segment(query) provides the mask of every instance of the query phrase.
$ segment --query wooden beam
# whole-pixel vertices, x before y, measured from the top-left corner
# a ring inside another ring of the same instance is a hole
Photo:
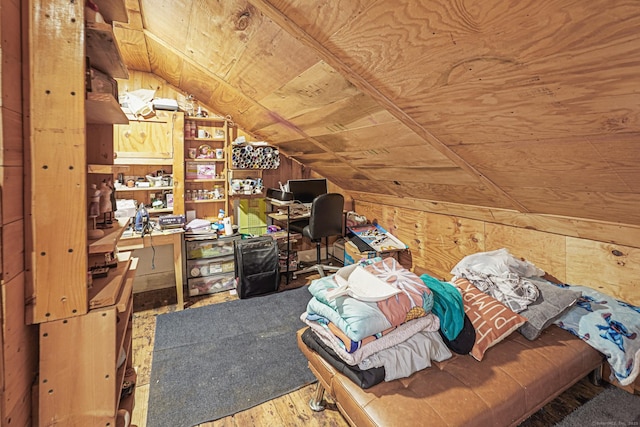
[[[29,92],[30,139],[29,156],[30,170],[25,171],[31,182],[25,198],[30,213],[27,234],[30,238],[27,245],[25,258],[30,258],[32,280],[35,289],[34,322],[38,323],[86,313],[88,309],[87,298],[87,243],[86,224],[87,218],[85,126],[85,90],[84,3],[34,0],[29,10]]]
[[[354,85],[377,101],[399,120],[412,130],[422,137],[424,141],[450,159],[462,169],[473,175],[489,188],[505,199],[520,212],[528,212],[528,209],[513,198],[505,191],[459,156],[434,135],[401,109],[391,100],[365,79],[354,71],[328,49],[301,28],[267,0],[250,0],[252,4],[273,21],[294,37],[316,51],[321,58],[337,70]]]

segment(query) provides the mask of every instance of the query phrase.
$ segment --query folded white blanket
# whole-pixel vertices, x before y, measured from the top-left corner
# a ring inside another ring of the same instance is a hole
[[[308,320],[306,311],[300,316],[301,320],[312,328],[324,343],[328,346],[346,363],[353,366],[375,353],[405,341],[409,338],[422,330],[431,331],[437,331],[440,326],[438,317],[431,313],[424,316],[407,322],[400,325],[394,330],[370,343],[364,345],[359,349],[352,353],[347,353],[341,345],[341,343],[329,329],[317,322]]]

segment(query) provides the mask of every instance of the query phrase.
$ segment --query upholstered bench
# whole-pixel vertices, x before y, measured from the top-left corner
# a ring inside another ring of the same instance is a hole
[[[381,383],[364,390],[335,369],[317,353],[306,346],[301,338],[304,328],[298,332],[298,346],[307,358],[310,369],[319,381],[317,394],[310,403],[314,410],[321,410],[324,391],[328,392],[349,424],[360,427],[367,426],[421,425],[438,426],[512,426],[517,425],[582,378],[593,371],[595,379],[599,380],[604,356],[587,344],[569,333],[553,325],[545,330],[538,339],[530,341],[518,333],[514,333],[487,351],[481,362],[468,355],[456,355],[442,362],[434,362],[431,367],[415,373],[407,378]]]

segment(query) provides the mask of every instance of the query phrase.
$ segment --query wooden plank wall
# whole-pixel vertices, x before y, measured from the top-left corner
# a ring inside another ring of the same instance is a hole
[[[585,285],[640,306],[640,245],[625,245],[543,230],[537,230],[487,219],[475,219],[468,216],[438,213],[418,204],[412,207],[401,207],[375,196],[355,195],[355,206],[357,212],[378,223],[400,239],[410,247],[413,267],[418,266],[425,268],[442,279],[449,280],[451,276],[450,271],[465,255],[507,247],[513,255],[527,259],[550,274],[567,283]],[[633,227],[619,227],[618,234],[634,234],[638,231]],[[597,228],[598,224],[590,223],[582,226]],[[572,219],[572,223],[581,223],[580,219]],[[610,235],[611,239],[616,240],[617,235]]]
[[[37,369],[37,327],[25,324],[25,285],[28,277],[25,266],[24,234],[25,230],[24,192],[23,133],[22,76],[23,68],[21,40],[21,2],[0,0],[0,59],[0,106],[0,280],[2,309],[0,315],[2,321],[0,355],[0,399],[1,425],[31,426],[32,387]]]

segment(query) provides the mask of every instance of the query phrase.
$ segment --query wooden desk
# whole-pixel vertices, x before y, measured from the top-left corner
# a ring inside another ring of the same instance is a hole
[[[177,310],[183,310],[184,306],[183,273],[183,260],[182,256],[183,236],[184,232],[180,230],[159,231],[155,230],[150,234],[146,234],[143,238],[137,232],[132,236],[121,236],[118,246],[119,250],[128,250],[139,249],[147,247],[173,244],[173,257],[175,274],[177,301]]]

